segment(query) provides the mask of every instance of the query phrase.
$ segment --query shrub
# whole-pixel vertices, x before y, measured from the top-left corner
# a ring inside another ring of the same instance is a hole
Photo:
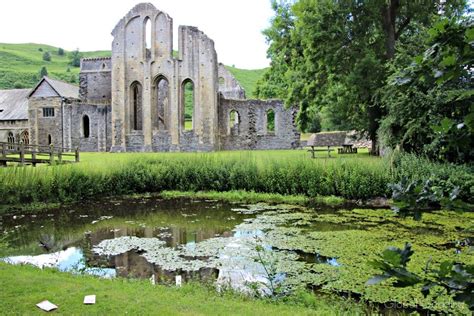
[[[44,52],[42,59],[45,61],[49,61],[47,62],[51,61],[51,56],[49,52]]]

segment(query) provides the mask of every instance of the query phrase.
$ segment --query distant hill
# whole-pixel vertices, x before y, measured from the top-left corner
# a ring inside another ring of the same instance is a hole
[[[47,45],[30,43],[24,44],[14,44],[0,43],[0,89],[27,88],[33,87],[39,79],[41,67],[45,66],[50,77],[76,84],[78,84],[78,80],[79,68],[70,66],[69,51],[65,51],[63,56],[58,55],[59,48]],[[226,66],[246,90],[247,97],[253,97],[253,93],[258,79],[263,75],[265,69],[250,70],[240,69],[234,67]],[[87,52],[81,52],[84,57],[107,57],[111,55],[111,51],[91,51]],[[48,51],[51,57],[51,61],[44,61],[42,55]]]

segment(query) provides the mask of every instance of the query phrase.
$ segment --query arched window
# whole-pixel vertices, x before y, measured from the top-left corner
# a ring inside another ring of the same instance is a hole
[[[195,115],[194,111],[195,106],[194,85],[192,80],[188,79],[183,82],[182,89],[183,100],[184,110],[184,130],[194,130],[194,115]]]
[[[48,145],[51,145],[52,143],[52,138],[51,134],[48,134]]]
[[[22,132],[21,136],[21,140],[23,144],[28,145],[29,143],[29,132],[26,130]]]
[[[84,114],[83,119],[82,125],[83,129],[83,137],[85,138],[89,138],[90,134],[90,120],[88,116]]]
[[[161,76],[156,79],[154,84],[155,92],[156,108],[154,109],[155,113],[153,113],[153,127],[158,130],[166,130],[168,127],[168,118],[170,106],[169,105],[169,82],[165,77]]]
[[[150,18],[146,17],[144,21],[144,41],[145,53],[145,57],[146,59],[151,58],[152,35],[151,21]]]
[[[130,99],[130,125],[132,130],[136,130],[138,131],[142,130],[142,120],[143,122],[142,113],[142,87],[140,83],[134,82],[131,86],[130,90],[131,94]]]
[[[240,118],[239,113],[235,110],[231,110],[229,114],[229,120],[228,127],[229,125],[228,134],[231,135],[238,135],[239,133]]]
[[[8,146],[8,148],[12,150],[14,147],[13,145],[15,143],[15,139],[13,133],[11,132],[8,133],[7,141],[9,144],[13,144],[11,146]]]
[[[275,132],[275,113],[273,109],[271,109],[267,111],[267,116],[266,129],[268,134],[274,134]]]

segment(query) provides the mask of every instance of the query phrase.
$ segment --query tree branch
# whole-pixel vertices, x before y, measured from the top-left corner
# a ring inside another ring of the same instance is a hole
[[[409,15],[401,24],[398,30],[395,35],[395,38],[397,41],[399,37],[405,28],[409,25],[411,21],[411,17]]]

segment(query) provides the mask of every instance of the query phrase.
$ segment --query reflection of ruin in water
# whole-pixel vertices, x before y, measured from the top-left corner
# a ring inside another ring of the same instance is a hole
[[[83,250],[85,262],[87,267],[111,268],[116,270],[116,275],[120,277],[131,278],[150,278],[153,276],[157,283],[173,283],[177,275],[181,275],[183,282],[191,280],[208,281],[216,281],[219,270],[214,268],[202,268],[197,271],[185,271],[180,269],[171,271],[164,270],[158,265],[149,262],[141,255],[144,251],[132,250],[118,255],[110,256],[98,255],[92,251],[92,247],[104,240],[117,238],[127,236],[134,236],[142,238],[150,238],[157,237],[167,243],[165,247],[175,248],[181,245],[192,246],[200,242],[217,236],[224,237],[230,237],[234,234],[221,228],[215,229],[207,228],[189,232],[186,228],[178,227],[168,227],[164,228],[126,228],[114,230],[104,229],[86,233],[84,239]],[[185,259],[192,260],[198,259],[206,261],[207,257],[188,257]]]

